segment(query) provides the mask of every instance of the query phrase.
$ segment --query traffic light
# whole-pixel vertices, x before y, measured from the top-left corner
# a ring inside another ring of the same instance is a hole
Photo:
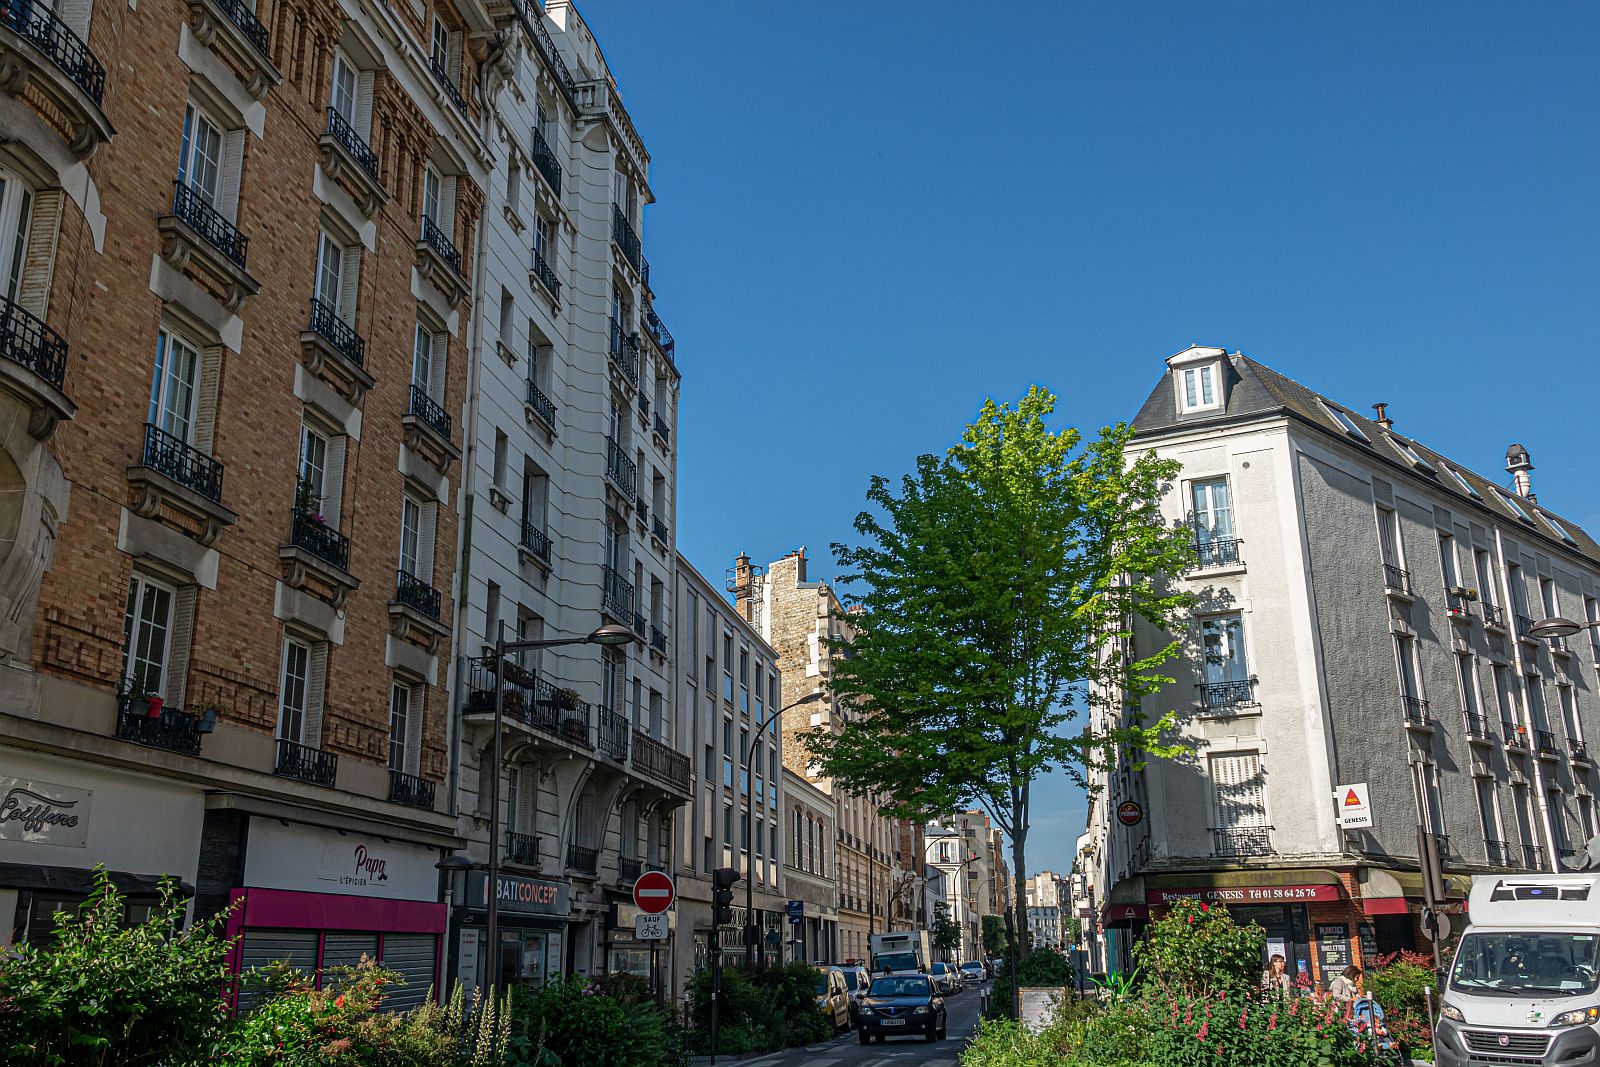
[[[713,925],[719,927],[733,924],[732,904],[733,898],[733,885],[739,881],[740,875],[737,868],[725,867],[714,870],[712,875],[713,889]]]

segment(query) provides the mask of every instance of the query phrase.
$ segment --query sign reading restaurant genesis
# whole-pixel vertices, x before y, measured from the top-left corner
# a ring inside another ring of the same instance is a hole
[[[283,823],[271,818],[253,817],[248,828],[244,886],[391,899],[435,901],[438,897],[437,853],[433,848],[400,842],[373,835]]]
[[[499,874],[497,878],[498,888],[498,906],[501,911],[523,914],[567,916],[569,910],[568,899],[569,887],[567,883]],[[467,898],[470,907],[481,910],[487,907],[487,877],[485,871],[470,872]]]
[[[1146,890],[1148,904],[1167,904],[1180,899],[1186,899],[1233,904],[1335,901],[1341,900],[1339,887],[1334,885],[1307,885],[1299,886],[1168,888]]]
[[[78,847],[86,845],[93,791],[30,779],[0,776],[0,840]]]

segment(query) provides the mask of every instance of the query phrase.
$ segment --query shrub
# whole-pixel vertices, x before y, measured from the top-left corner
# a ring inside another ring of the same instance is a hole
[[[1133,947],[1140,971],[1167,997],[1188,999],[1215,992],[1242,993],[1258,986],[1265,946],[1265,932],[1256,924],[1237,926],[1224,907],[1191,900],[1180,900],[1174,903],[1168,915],[1150,924],[1146,941]]]
[[[763,969],[752,976],[732,967],[724,968],[719,1005],[718,1054],[737,1055],[803,1045],[827,1038],[831,1025],[815,1007],[816,988],[823,977],[818,969],[802,963],[792,963]],[[696,974],[689,987],[691,1029],[690,1045],[697,1052],[710,1052],[710,969]]]
[[[1282,998],[1251,993],[1232,993],[1191,998],[1153,997],[1146,1005],[1147,1017],[1144,1053],[1151,1062],[1168,1067],[1355,1067],[1367,1062],[1366,1051],[1348,1026],[1348,1005],[1329,997]]]
[[[1020,1024],[1007,1020],[983,1020],[977,1033],[960,1058],[962,1067],[1143,1067],[1142,1061],[1117,1057],[1115,1053],[1095,1049],[1081,1041],[1085,1020],[1081,1018],[1063,1018],[1038,1035],[1033,1034]]]
[[[1036,948],[1017,962],[1018,982],[1021,987],[1070,987],[1074,980],[1074,973],[1066,957],[1055,951]],[[1009,1017],[1012,999],[1012,988],[1009,967],[1001,970],[993,983],[989,1003],[989,1015],[992,1019]]]
[[[518,990],[512,1001],[512,1032],[515,1051],[524,1059],[542,1067],[656,1067],[677,1062],[682,1044],[666,1013],[650,1003],[643,984],[618,974],[597,978],[572,976],[556,979],[537,991]],[[608,987],[620,995],[610,995]]]
[[[162,882],[159,901],[146,923],[124,928],[125,903],[102,866],[95,869],[94,889],[78,914],[56,914],[54,943],[48,946],[18,945],[16,957],[0,968],[0,1061],[15,1067],[130,1067],[204,1060],[226,1025],[226,1008],[218,993],[227,979],[227,942],[215,934],[222,917],[183,930],[184,906],[173,881]]]

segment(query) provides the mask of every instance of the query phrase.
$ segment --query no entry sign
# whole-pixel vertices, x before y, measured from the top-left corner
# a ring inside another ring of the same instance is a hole
[[[640,875],[633,886],[633,899],[638,908],[646,914],[656,914],[664,912],[671,906],[675,897],[675,884],[667,874],[657,871],[651,871]]]

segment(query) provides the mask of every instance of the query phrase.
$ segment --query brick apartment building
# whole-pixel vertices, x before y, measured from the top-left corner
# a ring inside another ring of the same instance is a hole
[[[277,956],[311,968],[373,955],[410,977],[415,999],[438,977],[444,918],[434,861],[459,844],[443,787],[452,766],[446,697],[457,520],[453,505],[461,439],[453,417],[464,397],[470,280],[488,151],[478,131],[474,42],[492,27],[482,6],[441,0],[347,9],[314,0],[265,0],[260,7],[200,0],[192,4],[10,5],[0,17],[0,226],[8,269],[0,312],[0,388],[7,413],[0,574],[6,611],[0,675],[0,793],[51,814],[40,822],[0,821],[0,936],[45,936],[51,913],[83,898],[93,864],[106,864],[138,910],[166,874],[194,888],[200,914],[249,892],[228,928],[241,937],[236,964]]]

